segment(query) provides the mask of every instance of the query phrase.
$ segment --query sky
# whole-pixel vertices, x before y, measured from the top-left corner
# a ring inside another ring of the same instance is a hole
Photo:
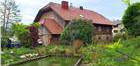
[[[65,0],[65,1],[69,1],[67,2],[72,3],[73,6],[77,7],[82,6],[86,9],[92,10],[99,13],[100,14],[101,14],[107,18],[113,21],[114,20],[121,19],[123,15],[125,10],[126,10],[127,6],[128,5],[124,4],[121,0]],[[64,0],[19,0],[15,0],[18,6],[20,6],[17,8],[19,8],[21,12],[22,20],[21,22],[25,24],[27,24],[27,25],[32,23],[39,10],[40,9],[46,5],[50,2],[60,3],[62,3],[60,2]],[[140,2],[140,0],[136,0],[133,2],[138,1]]]

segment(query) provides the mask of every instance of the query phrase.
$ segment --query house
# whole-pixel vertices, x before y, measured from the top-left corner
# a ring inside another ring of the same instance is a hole
[[[43,26],[39,28],[39,33],[40,37],[43,41],[44,44],[47,45],[51,43],[57,43],[61,42],[59,40],[60,35],[63,31],[66,26],[72,21],[70,20],[82,18],[89,20],[92,20],[92,22],[95,27],[95,38],[94,36],[95,41],[99,42],[104,41],[111,41],[112,39],[112,24],[113,26],[112,22],[100,14],[96,12],[86,9],[85,9],[81,6],[78,8],[74,7],[70,5],[69,4],[67,1],[62,1],[61,4],[59,4],[51,2],[47,5],[40,9],[36,17],[35,18],[34,22],[40,22],[42,25]]]
[[[113,23],[114,24],[113,27],[112,31],[113,37],[118,34],[124,34],[125,32],[124,25],[123,25],[121,20],[114,20]]]

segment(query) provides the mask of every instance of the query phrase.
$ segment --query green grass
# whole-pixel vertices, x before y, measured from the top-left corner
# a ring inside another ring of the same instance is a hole
[[[140,37],[136,37],[138,38],[134,38],[127,40],[119,41],[112,44],[104,45],[96,45],[92,44],[84,47],[82,47],[78,50],[78,54],[83,55],[84,55],[84,57],[82,63],[93,64],[90,66],[140,66]],[[50,45],[47,47],[38,47],[36,50],[38,50],[39,53],[46,54],[71,54],[75,55],[74,51],[72,47],[73,46],[57,45]],[[28,53],[34,52],[35,50],[33,52],[31,49],[25,48],[17,48],[19,49],[13,48],[15,49],[6,50],[3,51],[6,53],[2,54],[2,63],[6,64],[11,62],[20,60],[19,57],[20,55]],[[38,64],[42,64],[46,65],[51,66],[51,64],[53,64],[59,66],[65,65],[67,64],[71,66],[75,61],[75,58],[66,58],[60,57],[62,58],[56,57],[50,57],[52,58],[47,58],[36,61],[30,62],[28,63],[32,65],[33,64],[37,65]],[[12,50],[13,50],[15,54],[13,55],[9,53]]]
[[[2,51],[5,53],[1,54],[1,58],[2,64],[10,64],[14,62],[16,62],[22,60],[24,60],[20,58],[21,55],[30,53],[34,53],[35,52],[31,49],[27,48],[20,47],[22,48],[17,48],[7,49],[7,48]],[[12,53],[11,54],[11,52],[12,52]]]
[[[89,64],[90,62],[91,66],[140,66],[140,51],[139,53],[140,49],[140,37],[136,37],[138,38],[133,38],[128,40],[115,42],[116,43],[105,45],[91,45],[84,47],[80,48],[81,53],[85,56],[82,62],[83,63],[87,63]]]

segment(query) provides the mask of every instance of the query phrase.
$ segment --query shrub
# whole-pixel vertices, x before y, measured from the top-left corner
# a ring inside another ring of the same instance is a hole
[[[1,44],[3,48],[5,46],[8,45],[8,41],[9,37],[5,36],[2,36],[1,39]]]
[[[2,65],[3,64],[10,64],[14,62],[17,62],[23,59],[20,58],[21,55],[30,53],[34,53],[35,52],[31,49],[22,47],[21,48],[17,48],[7,49],[3,49],[3,52],[5,53],[1,54]]]
[[[19,59],[19,58],[8,53],[4,53],[6,54],[2,54],[1,57],[2,64],[10,64],[12,62],[20,60]]]
[[[39,38],[38,33],[38,29],[37,28],[39,27],[39,23],[34,23],[31,25],[30,26],[22,24],[21,22],[21,24],[17,23],[16,23],[12,25],[12,29],[13,33],[18,39],[22,44],[24,47],[33,47],[37,46],[38,41],[37,43],[37,41]]]
[[[128,39],[129,38],[127,34],[125,33],[126,34],[122,34],[118,33],[120,34],[116,34],[113,39],[114,42],[118,41],[119,39],[124,40]]]
[[[28,29],[26,29],[27,27],[27,25],[25,25],[16,23],[12,25],[12,29],[14,34],[18,39],[23,46],[26,47],[30,47],[31,45],[31,41],[32,43],[31,37],[30,37]]]
[[[72,22],[65,28],[63,33],[61,35],[61,39],[64,44],[70,44],[75,40],[80,40],[84,42],[86,44],[88,44],[92,42],[92,40],[94,28],[91,21],[86,20],[82,19],[76,19],[78,20],[73,20],[73,22]]]
[[[122,21],[124,25],[127,30],[129,35],[136,36],[140,36],[140,3],[135,3],[131,5],[130,5],[125,12],[124,17],[123,15]]]
[[[48,52],[45,51],[47,51],[46,47],[42,46],[44,47],[41,47],[35,48],[35,52],[39,54],[40,55],[44,55]]]

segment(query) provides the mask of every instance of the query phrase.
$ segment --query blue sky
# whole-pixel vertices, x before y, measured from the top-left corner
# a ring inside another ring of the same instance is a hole
[[[127,4],[126,6],[121,0],[65,0],[65,1],[69,1],[67,2],[72,3],[73,6],[77,7],[82,6],[86,9],[88,9],[92,10],[101,14],[107,18],[111,20],[121,19],[122,15],[123,15],[126,8],[127,8]],[[62,3],[60,2],[64,0],[19,0],[15,0],[19,6],[20,11],[21,9],[22,23],[27,24],[31,24],[33,21],[38,12],[39,9],[46,5],[50,2],[60,3]],[[140,3],[140,0],[136,0],[134,1],[139,1]]]

